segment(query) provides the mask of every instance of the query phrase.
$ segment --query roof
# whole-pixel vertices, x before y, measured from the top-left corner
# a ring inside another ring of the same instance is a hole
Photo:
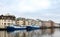
[[[23,18],[19,17],[19,18],[16,19],[18,20],[25,20],[25,18]]]

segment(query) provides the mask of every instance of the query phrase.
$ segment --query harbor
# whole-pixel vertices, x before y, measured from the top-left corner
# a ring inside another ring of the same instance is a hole
[[[0,0],[0,37],[60,37],[60,0]]]
[[[31,19],[19,17],[17,19],[15,16],[8,13],[4,15],[0,15],[0,30],[31,30],[38,29],[42,29],[55,28],[60,28],[60,24],[59,23],[55,23],[55,22],[51,20],[45,21],[38,19],[34,20],[36,19]]]

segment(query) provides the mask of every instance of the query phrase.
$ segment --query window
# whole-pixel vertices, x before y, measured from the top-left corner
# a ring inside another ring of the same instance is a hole
[[[3,21],[6,22],[6,20]]]
[[[7,21],[10,22],[10,20]]]
[[[6,25],[6,23],[3,24]]]
[[[19,23],[18,21],[17,23]]]
[[[7,24],[10,25],[10,23]]]
[[[2,24],[3,24],[3,23],[2,22]]]
[[[2,18],[3,20],[3,17]]]

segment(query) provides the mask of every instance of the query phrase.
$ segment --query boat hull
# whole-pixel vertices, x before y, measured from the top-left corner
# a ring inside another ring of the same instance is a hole
[[[21,28],[16,28],[8,26],[6,29],[10,31],[19,30],[25,30],[27,28],[25,28],[21,27],[23,28],[19,27]]]
[[[31,30],[40,29],[40,27],[28,26],[26,28],[27,30]]]

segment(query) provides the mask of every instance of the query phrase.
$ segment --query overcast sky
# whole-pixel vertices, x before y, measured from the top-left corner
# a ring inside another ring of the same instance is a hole
[[[0,0],[0,14],[4,14],[9,13],[16,16],[17,17],[21,17],[30,18],[37,19],[48,20],[52,20],[56,22],[60,22],[60,0]]]

